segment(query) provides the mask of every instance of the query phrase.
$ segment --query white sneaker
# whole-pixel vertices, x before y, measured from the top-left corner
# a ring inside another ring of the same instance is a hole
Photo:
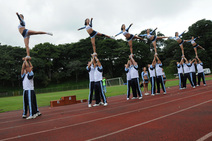
[[[182,90],[184,88],[179,88],[179,90]]]
[[[151,94],[151,96],[155,96],[155,94]]]
[[[145,95],[149,95],[149,93],[145,93]]]
[[[192,87],[195,88],[195,86]]]
[[[91,108],[93,106],[90,104],[88,104],[88,107]]]
[[[203,85],[206,86],[206,84]]]
[[[156,56],[159,54],[155,53]]]
[[[26,118],[27,116],[26,115],[22,115],[22,118]]]
[[[94,104],[93,107],[99,106],[101,104]]]
[[[129,98],[126,99],[129,100]]]
[[[195,85],[198,87],[200,85]]]
[[[107,106],[109,104],[105,103],[104,102],[104,106]]]
[[[184,89],[186,89],[186,87],[181,88]]]
[[[100,102],[99,105],[104,105],[104,103],[102,102]]]
[[[167,92],[162,93],[165,95],[166,93]]]
[[[37,116],[41,116],[42,114],[39,112],[36,113]]]
[[[139,97],[139,99],[142,99],[144,97]]]
[[[156,95],[159,95],[161,93],[156,93]]]
[[[53,33],[47,32],[47,35],[53,36]]]
[[[35,119],[36,118],[36,114],[32,115],[34,116],[30,116],[26,118],[27,120],[30,119]]]
[[[132,99],[137,99],[137,97],[133,97]]]

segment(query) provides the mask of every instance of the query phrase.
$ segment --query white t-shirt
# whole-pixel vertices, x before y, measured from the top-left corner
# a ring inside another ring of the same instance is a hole
[[[197,69],[198,73],[200,73],[204,72],[203,67],[203,63],[198,63],[197,65]]]
[[[155,66],[156,70],[156,76],[160,76],[163,75],[162,70],[162,62],[161,64],[157,64],[156,62],[156,68]]]
[[[33,81],[34,74],[32,70],[29,74],[29,71],[27,74],[23,74],[22,76],[23,80],[22,84],[23,82],[23,89],[26,90],[34,90],[34,79]]]
[[[125,68],[126,75],[127,81],[131,80],[130,69],[131,68]]]
[[[196,72],[194,63],[192,63],[190,68],[190,72]]]
[[[178,75],[180,73],[183,73],[183,69],[182,65],[178,64],[177,67],[178,71]]]
[[[95,82],[102,81],[102,79],[103,67],[102,66],[98,67],[100,66],[96,66],[94,69],[94,80]]]
[[[132,65],[131,67],[130,65],[130,73],[131,79],[138,78],[139,78],[138,69],[138,65],[136,66]]]
[[[149,68],[148,68],[150,76],[151,77],[155,77],[156,76],[155,73],[155,69],[151,64]]]
[[[184,73],[190,73],[190,68],[191,67],[187,66],[191,64],[186,64],[184,63],[183,65]]]
[[[89,74],[89,78],[90,82],[94,82],[95,81],[94,78],[94,68],[93,63],[90,67],[89,69],[88,66],[86,68]]]

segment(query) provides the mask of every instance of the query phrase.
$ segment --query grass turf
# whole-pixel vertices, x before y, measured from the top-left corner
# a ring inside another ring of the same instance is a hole
[[[41,107],[45,106],[49,106],[51,100],[58,100],[63,96],[77,95],[77,99],[87,99],[88,97],[89,89],[82,89],[80,90],[73,90],[69,91],[55,92],[42,94],[38,94],[36,95],[37,97],[38,106]],[[0,98],[0,112],[4,112],[9,111],[18,110],[22,109],[23,96],[15,96],[13,97],[6,97]],[[126,84],[121,86],[119,86],[107,87],[107,91],[106,96],[109,97],[113,96],[126,94],[127,88]],[[177,86],[178,84],[178,80],[174,80],[172,81],[167,81],[166,83],[166,87]],[[212,77],[206,77],[206,80],[212,80]],[[151,86],[149,83],[149,91]]]

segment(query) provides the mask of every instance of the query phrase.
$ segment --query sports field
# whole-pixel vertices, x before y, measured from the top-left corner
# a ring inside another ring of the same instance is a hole
[[[87,89],[82,89],[80,90],[65,91],[59,92],[47,93],[41,94],[37,94],[37,98],[38,106],[41,107],[46,106],[50,106],[50,101],[53,100],[59,100],[61,97],[66,96],[76,95],[78,100],[81,99],[86,99],[88,98],[89,90]],[[8,97],[0,98],[0,112],[4,112],[9,111],[18,110],[22,109],[23,103],[22,96],[16,96],[12,97]],[[121,85],[123,86],[119,86],[107,87],[107,91],[106,96],[109,97],[113,96],[122,95],[126,94],[127,89],[126,85]],[[168,80],[166,83],[166,87],[178,86],[178,80],[174,79],[172,80]],[[212,75],[208,75],[206,78],[206,80],[212,80]],[[151,85],[149,83],[149,91]]]

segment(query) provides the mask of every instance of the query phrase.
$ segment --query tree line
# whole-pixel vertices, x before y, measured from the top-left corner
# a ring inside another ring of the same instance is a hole
[[[83,79],[88,79],[88,75],[85,68],[91,57],[92,47],[89,37],[75,43],[54,45],[55,44],[47,43],[37,44],[30,50],[35,74],[35,86],[44,87],[48,86],[49,83],[62,83],[66,81],[76,81]],[[104,68],[104,75],[106,78],[121,77],[125,80],[124,65],[127,61],[130,53],[128,43],[125,41],[120,39],[118,40],[108,39],[101,37],[96,37],[96,44],[98,56]],[[0,45],[0,87],[17,87],[22,85],[20,73],[22,62],[22,57],[26,56],[25,48],[19,47],[14,47],[6,45]],[[193,24],[189,27],[187,32],[183,35],[183,39],[191,39],[191,36],[201,36],[196,42],[205,48],[205,51],[198,49],[198,56],[204,63],[204,67],[212,68],[212,21],[210,20],[202,19]],[[166,73],[173,74],[177,72],[176,65],[176,61],[181,60],[181,49],[176,41],[167,39],[169,40],[157,40],[157,48],[159,57],[163,63],[164,69]],[[151,41],[147,41],[133,40],[133,47],[135,58],[139,65],[139,70],[141,71],[143,67],[152,61],[154,54],[153,46],[151,45]],[[189,43],[184,43],[185,56],[189,59],[195,57],[194,51],[192,45]],[[160,36],[164,36],[158,30],[157,35]],[[146,33],[145,31],[141,31],[140,34]]]

